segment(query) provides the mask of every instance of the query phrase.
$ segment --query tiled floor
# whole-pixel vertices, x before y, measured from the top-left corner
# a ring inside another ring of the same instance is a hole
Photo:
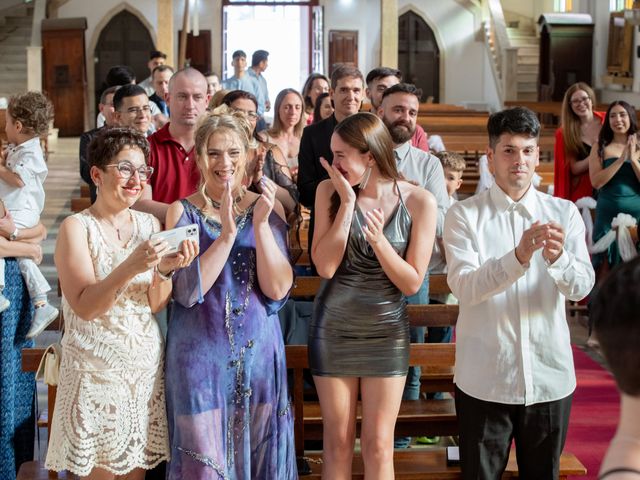
[[[58,295],[58,282],[57,275],[53,260],[53,255],[59,226],[63,219],[70,214],[70,199],[74,196],[80,196],[80,183],[78,158],[79,138],[64,138],[50,143],[48,163],[49,172],[45,185],[46,199],[45,206],[41,219],[48,231],[47,239],[42,243],[43,253],[43,260],[40,267],[52,288],[49,298],[53,305],[59,306],[60,302]],[[51,331],[45,331],[36,338],[36,346],[46,346],[58,340],[60,336],[59,332]],[[41,460],[45,460],[47,429],[41,429],[39,442],[36,436],[36,457]],[[47,388],[42,382],[38,382],[38,411],[41,412],[46,409],[47,399]]]

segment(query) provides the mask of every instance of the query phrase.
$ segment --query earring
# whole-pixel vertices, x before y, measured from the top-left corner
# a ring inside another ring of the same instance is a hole
[[[371,174],[372,168],[373,167],[369,166],[363,175],[359,185],[359,189],[361,190],[365,189],[368,183]]]

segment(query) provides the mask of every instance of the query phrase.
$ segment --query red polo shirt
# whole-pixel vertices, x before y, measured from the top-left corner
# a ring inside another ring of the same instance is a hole
[[[153,200],[165,203],[170,203],[188,196],[195,192],[199,184],[200,174],[196,164],[195,146],[188,152],[169,134],[169,122],[166,125],[148,138],[150,145],[150,156],[149,165],[155,168],[149,182],[153,190]]]

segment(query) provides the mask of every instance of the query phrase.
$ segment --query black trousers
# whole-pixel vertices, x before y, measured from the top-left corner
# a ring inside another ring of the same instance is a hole
[[[456,386],[455,399],[459,429],[460,461],[463,480],[499,480],[506,467],[511,444],[514,439],[520,480],[556,480],[559,475],[559,459],[563,449],[568,427],[572,395],[556,401],[540,403],[528,406],[504,404],[480,400],[466,394]]]

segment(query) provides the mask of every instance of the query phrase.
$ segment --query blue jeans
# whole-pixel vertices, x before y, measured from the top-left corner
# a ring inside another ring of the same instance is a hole
[[[405,386],[402,398],[404,400],[418,400],[420,393],[420,386],[421,368],[409,366]],[[409,304],[429,304],[429,275],[427,273],[421,286],[417,293],[407,298]],[[410,339],[411,343],[424,343],[426,327],[410,327]],[[407,448],[411,440],[411,437],[400,437],[395,439],[394,444],[394,448]]]

